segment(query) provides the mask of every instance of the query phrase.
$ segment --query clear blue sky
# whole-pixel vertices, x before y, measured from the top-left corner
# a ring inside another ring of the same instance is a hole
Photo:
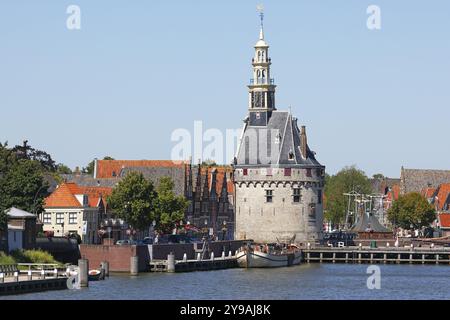
[[[56,160],[72,167],[85,165],[95,157],[111,156],[121,159],[168,159],[174,144],[169,138],[175,128],[193,129],[194,120],[203,120],[205,128],[240,128],[247,109],[247,84],[251,74],[250,62],[258,35],[259,22],[255,7],[260,2],[264,2],[266,39],[271,46],[272,72],[277,84],[277,107],[286,110],[290,105],[300,124],[307,125],[309,144],[330,174],[347,165],[355,164],[370,175],[380,172],[390,176],[399,176],[401,167],[450,169],[450,1],[375,0],[241,1],[163,1],[1,0],[0,5],[0,140],[16,144],[27,138],[33,146],[48,151]],[[381,7],[382,30],[372,32],[366,28],[366,9],[371,3]],[[66,27],[66,7],[74,3],[81,7],[81,31],[69,31]]]

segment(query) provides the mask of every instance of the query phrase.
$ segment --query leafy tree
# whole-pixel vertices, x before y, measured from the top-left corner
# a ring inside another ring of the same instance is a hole
[[[13,164],[0,180],[0,203],[2,208],[7,209],[13,206],[29,212],[36,213],[43,211],[43,206],[44,198],[48,195],[47,191],[49,187],[48,183],[45,181],[42,169],[39,162],[30,160],[20,159]]]
[[[174,191],[174,183],[170,177],[162,177],[159,182],[159,185],[157,189],[157,198],[155,212],[155,216],[157,224],[157,229],[164,232],[170,232],[178,222],[184,218],[186,210],[190,202],[184,198],[186,197],[175,195]]]
[[[380,180],[385,178],[383,174],[379,173],[378,174],[374,174],[373,177],[373,179],[378,179]]]
[[[56,171],[57,167],[55,162],[52,158],[47,152],[40,150],[35,149],[28,145],[28,140],[24,140],[23,145],[16,145],[13,149],[12,147],[12,152],[16,153],[17,159],[22,159],[31,160],[39,162],[42,167],[45,171],[54,172]]]
[[[128,223],[135,229],[140,230],[146,230],[154,219],[154,210],[157,194],[151,181],[145,179],[142,173],[130,172],[124,179],[120,181],[117,187],[113,191],[110,197],[108,197],[108,202],[117,217],[124,219]]]
[[[436,219],[436,214],[432,205],[428,202],[426,198],[419,193],[414,192],[399,196],[398,200],[394,201],[391,208],[387,212],[389,221],[394,225],[409,230],[419,229],[430,225]]]
[[[56,170],[58,174],[72,174],[72,170],[67,166],[63,164],[59,164],[56,166],[57,168]]]
[[[326,205],[325,218],[334,224],[339,224],[344,222],[347,209],[347,202],[348,200],[344,194],[352,191],[365,194],[372,193],[372,186],[369,179],[363,171],[358,169],[354,166],[346,167],[333,176],[326,176],[325,181],[325,189],[324,189],[326,200]]]

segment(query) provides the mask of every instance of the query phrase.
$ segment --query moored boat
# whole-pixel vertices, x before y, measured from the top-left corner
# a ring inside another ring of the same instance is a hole
[[[247,244],[237,253],[237,261],[239,266],[243,268],[265,268],[286,267],[300,264],[302,259],[302,252],[294,245],[267,244],[263,245],[257,244]]]
[[[89,281],[97,281],[101,279],[101,274],[102,274],[100,270],[95,269],[93,270],[89,270],[88,277]]]

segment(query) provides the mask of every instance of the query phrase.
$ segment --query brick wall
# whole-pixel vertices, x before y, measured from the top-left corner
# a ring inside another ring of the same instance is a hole
[[[101,261],[109,261],[110,272],[130,272],[130,261],[132,256],[139,256],[139,271],[143,272],[148,270],[150,260],[148,248],[147,246],[114,246],[92,245],[84,245],[80,245],[80,252],[82,257],[89,260],[89,269],[99,269]]]

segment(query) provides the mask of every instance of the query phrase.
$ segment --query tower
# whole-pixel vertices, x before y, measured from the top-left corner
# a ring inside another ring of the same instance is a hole
[[[235,239],[251,239],[257,242],[265,242],[292,241],[299,242],[319,240],[322,236],[323,224],[323,193],[325,169],[315,158],[315,152],[310,150],[305,126],[298,127],[298,119],[289,111],[278,110],[275,106],[275,86],[271,76],[271,60],[269,56],[269,47],[264,37],[263,15],[260,11],[261,23],[259,38],[254,47],[255,53],[252,62],[252,71],[253,77],[249,86],[248,116],[244,119],[244,128],[233,164],[233,181],[235,188],[235,227]]]
[[[252,60],[252,78],[248,86],[249,90],[248,104],[250,124],[256,126],[266,126],[271,115],[272,111],[276,110],[275,105],[275,88],[274,81],[271,77],[270,67],[271,65],[271,59],[269,56],[269,46],[264,38],[264,29],[263,22],[264,16],[261,9],[260,16],[261,21],[259,38],[254,47],[255,51]]]

